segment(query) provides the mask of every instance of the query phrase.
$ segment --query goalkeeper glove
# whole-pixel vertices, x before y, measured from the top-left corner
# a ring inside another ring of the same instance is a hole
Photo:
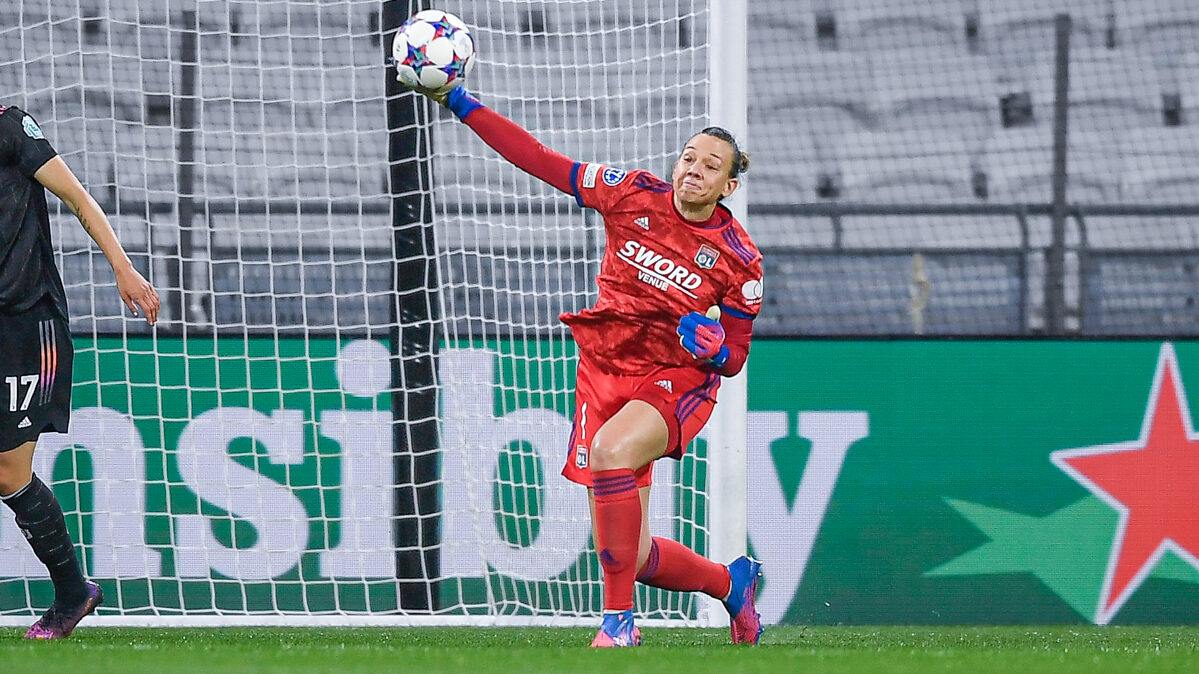
[[[446,91],[433,91],[422,88],[405,86],[425,96],[436,103],[444,105],[460,119],[464,120],[472,112],[482,106],[481,102],[462,86],[458,86]]]
[[[719,313],[710,309],[707,316],[693,311],[681,318],[677,329],[681,345],[696,358],[704,360],[717,367],[722,367],[729,357],[730,353],[728,347],[724,345],[725,331],[719,320],[711,315],[719,316]]]
[[[482,106],[481,102],[462,86],[458,86],[448,92],[444,100],[445,105],[462,121],[472,112]]]

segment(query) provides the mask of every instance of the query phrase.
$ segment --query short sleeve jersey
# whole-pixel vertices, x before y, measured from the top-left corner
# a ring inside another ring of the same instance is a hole
[[[57,154],[32,116],[18,108],[0,106],[0,316],[25,312],[48,294],[51,298],[57,311],[64,319],[68,317],[65,292],[56,266],[51,238],[45,188],[32,176]]]
[[[761,254],[740,223],[720,204],[710,220],[695,224],[684,219],[674,206],[672,185],[644,171],[629,172],[596,164],[575,164],[571,179],[578,204],[598,210],[604,219],[606,246],[598,278],[598,299],[595,305],[577,313],[563,314],[561,318],[570,328],[582,355],[612,374],[639,375],[660,367],[701,366],[681,345],[676,331],[680,317],[694,310],[704,314],[713,304],[735,316],[752,319],[758,314],[762,300]]]

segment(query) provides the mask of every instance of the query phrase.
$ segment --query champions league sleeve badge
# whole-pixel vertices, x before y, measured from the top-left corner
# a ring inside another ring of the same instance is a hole
[[[608,167],[603,170],[602,177],[603,183],[609,186],[615,186],[619,184],[625,179],[627,172],[620,169]]]
[[[45,138],[40,128],[31,116],[26,115],[22,121],[23,129],[28,136],[36,140],[44,140]]]

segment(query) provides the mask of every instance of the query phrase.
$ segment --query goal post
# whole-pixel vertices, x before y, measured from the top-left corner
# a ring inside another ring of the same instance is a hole
[[[710,558],[717,562],[726,563],[746,553],[748,542],[748,472],[747,437],[748,405],[747,374],[744,368],[741,373],[722,382],[717,405],[709,422],[708,437],[710,470],[709,495],[712,513]],[[747,0],[721,0],[712,2],[709,9],[708,54],[709,80],[709,117],[712,124],[726,128],[743,144],[748,140],[747,103],[748,99]],[[752,222],[746,221],[749,182],[744,184],[725,202],[752,234]],[[728,624],[728,616],[718,601],[707,601],[707,623],[716,626]]]

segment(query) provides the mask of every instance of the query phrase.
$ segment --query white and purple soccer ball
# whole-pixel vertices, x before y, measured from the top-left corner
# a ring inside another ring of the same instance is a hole
[[[423,10],[406,21],[398,30],[393,40],[392,53],[399,81],[410,87],[436,93],[447,91],[459,85],[472,69],[475,55],[475,43],[467,25],[454,15],[440,10]]]

